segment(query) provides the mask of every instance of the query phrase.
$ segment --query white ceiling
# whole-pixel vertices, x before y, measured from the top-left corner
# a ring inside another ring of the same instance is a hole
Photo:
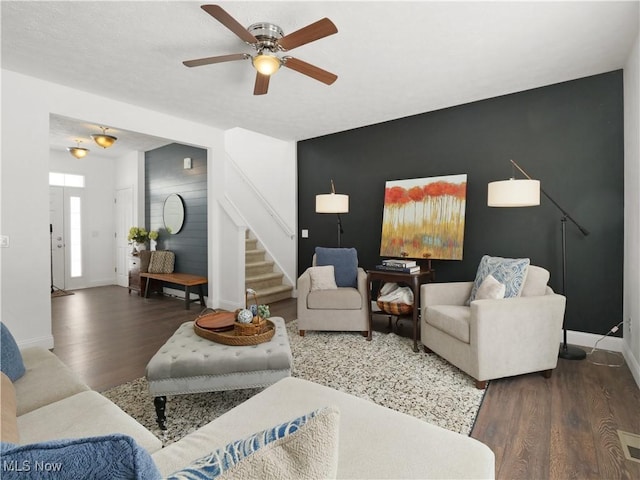
[[[338,33],[287,53],[338,75],[338,80],[330,87],[284,67],[271,80],[268,95],[253,96],[254,70],[247,60],[193,68],[182,66],[182,60],[232,53],[253,52],[236,36],[200,8],[204,2],[182,1],[97,2],[75,1],[47,2],[1,1],[2,64],[3,68],[224,129],[238,126],[285,140],[300,140],[622,68],[638,33],[639,1],[493,2],[307,2],[303,1],[219,2],[221,6],[244,26],[264,20],[278,24],[286,34],[326,16],[338,26]],[[77,136],[79,127],[99,133],[99,126],[60,117],[53,118],[51,144],[67,145]],[[131,149],[141,142],[160,147],[164,139],[145,139],[111,125],[111,132],[124,142],[131,135]]]

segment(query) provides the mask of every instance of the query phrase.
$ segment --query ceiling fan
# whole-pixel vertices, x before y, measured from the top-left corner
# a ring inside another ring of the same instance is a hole
[[[263,22],[252,24],[246,29],[221,7],[217,5],[202,5],[201,8],[221,23],[246,43],[254,48],[258,52],[255,56],[245,53],[241,53],[217,56],[184,61],[183,64],[188,67],[194,67],[231,61],[251,59],[253,65],[257,72],[254,88],[254,95],[262,95],[267,93],[271,75],[277,72],[280,67],[284,66],[331,86],[338,79],[336,75],[311,64],[290,56],[282,56],[278,54],[334,34],[338,31],[335,25],[327,17],[286,35],[279,26],[271,23]]]

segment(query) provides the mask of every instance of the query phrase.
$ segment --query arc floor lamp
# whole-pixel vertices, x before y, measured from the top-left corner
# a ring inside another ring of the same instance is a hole
[[[337,214],[337,235],[338,247],[341,247],[341,236],[344,232],[342,226],[340,214],[349,212],[349,196],[344,194],[336,194],[333,180],[331,180],[331,193],[327,194],[322,194],[316,195],[316,205],[315,209],[316,213],[331,214]]]
[[[532,179],[516,162],[510,160],[512,166],[524,175],[527,180],[517,180],[513,177],[509,180],[490,182],[488,186],[488,207],[517,207],[536,206],[540,204],[540,191],[561,213],[562,263],[562,294],[566,297],[566,280],[567,276],[566,261],[566,223],[569,219],[579,230],[585,236],[589,235],[589,231],[582,226],[547,193],[540,185],[540,181]],[[560,358],[572,360],[583,360],[586,356],[586,352],[580,348],[567,345],[566,317],[563,323],[563,342],[560,347],[559,354]]]

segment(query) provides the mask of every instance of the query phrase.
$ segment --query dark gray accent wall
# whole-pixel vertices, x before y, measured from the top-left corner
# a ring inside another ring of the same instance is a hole
[[[433,261],[439,282],[473,280],[481,256],[528,257],[532,263],[550,269],[552,288],[561,291],[561,213],[543,196],[539,207],[517,208],[492,208],[487,206],[487,184],[491,181],[507,179],[512,175],[509,159],[513,159],[533,177],[541,181],[542,188],[591,233],[585,238],[572,223],[567,223],[567,329],[602,334],[622,320],[623,262],[623,103],[622,70],[414,116],[298,142],[298,220],[300,229],[309,229],[309,239],[299,239],[298,267],[300,273],[309,266],[315,246],[337,246],[336,216],[314,213],[315,194],[330,192],[330,179],[334,179],[337,193],[350,194],[350,213],[342,215],[344,230],[342,245],[357,247],[361,266],[372,267],[381,261],[379,255],[385,181],[466,173],[468,177],[463,261]]]
[[[158,249],[175,251],[176,256],[175,271],[185,273],[208,276],[208,262],[207,245],[208,239],[207,216],[207,153],[205,149],[178,144],[171,144],[145,153],[145,203],[146,229],[159,230]],[[169,234],[165,229],[162,214],[165,199],[173,192],[181,196],[185,207],[185,220],[182,229],[176,234]],[[192,158],[192,169],[183,169],[183,160],[186,156]]]

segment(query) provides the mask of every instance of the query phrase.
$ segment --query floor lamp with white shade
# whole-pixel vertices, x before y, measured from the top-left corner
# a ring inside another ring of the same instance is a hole
[[[331,193],[327,194],[322,194],[316,195],[316,205],[315,209],[316,213],[328,214],[336,214],[338,222],[337,225],[337,231],[338,247],[341,247],[341,236],[344,232],[342,226],[340,214],[349,212],[349,196],[344,194],[338,194],[335,192],[335,188],[333,180],[331,180]]]
[[[570,220],[579,230],[585,236],[589,235],[589,231],[576,222],[562,207],[541,188],[540,181],[532,179],[516,162],[510,160],[512,166],[523,174],[527,178],[523,180],[512,178],[508,180],[491,182],[488,185],[488,207],[517,207],[536,206],[540,204],[540,192],[559,209],[562,214],[561,221],[562,247],[562,295],[566,296],[566,279],[567,275],[566,264],[566,221]],[[560,346],[559,357],[564,359],[575,360],[583,360],[586,356],[586,352],[580,348],[568,345],[566,323],[563,321],[563,342]]]

